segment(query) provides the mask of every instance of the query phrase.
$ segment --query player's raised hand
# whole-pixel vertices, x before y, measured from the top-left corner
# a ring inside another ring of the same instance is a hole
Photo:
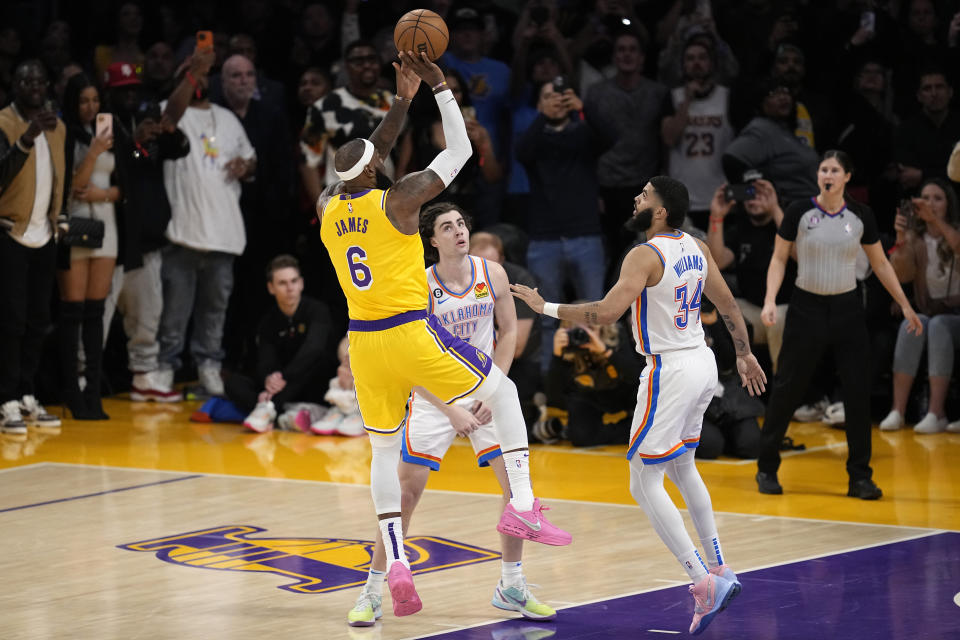
[[[441,69],[427,57],[426,53],[422,52],[418,55],[412,51],[401,51],[397,53],[401,63],[401,67],[406,67],[409,69],[432,87],[444,82],[445,77]]]
[[[741,378],[743,387],[747,388],[748,392],[753,396],[758,396],[764,392],[767,380],[764,372],[752,352],[745,355],[737,357],[737,368]]]
[[[518,284],[511,284],[510,289],[514,297],[524,301],[531,309],[537,313],[543,313],[545,300],[539,295],[537,287],[532,289],[524,285]]]
[[[481,423],[477,416],[472,412],[461,406],[455,404],[453,405],[448,405],[448,410],[445,412],[452,426],[459,436],[467,436],[478,429]]]
[[[403,56],[400,57],[402,64],[394,62],[392,64],[396,72],[397,95],[408,100],[412,100],[415,96],[421,82],[421,77],[412,69],[410,65],[403,63]]]

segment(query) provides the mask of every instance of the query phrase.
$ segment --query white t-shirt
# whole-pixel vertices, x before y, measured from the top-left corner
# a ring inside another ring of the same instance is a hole
[[[244,131],[240,122],[232,112],[212,103],[209,109],[188,107],[178,125],[190,142],[190,151],[185,157],[164,163],[165,185],[171,208],[171,220],[165,233],[171,242],[201,251],[218,251],[238,255],[242,254],[246,243],[244,225],[239,204],[241,184],[228,175],[225,166],[231,160],[238,157],[248,160],[255,158],[256,154]]]
[[[18,238],[11,231],[10,236],[22,245],[32,248],[38,248],[46,245],[52,237],[52,228],[48,217],[53,190],[53,169],[49,146],[43,132],[34,139],[34,150],[36,162],[36,181],[34,203],[29,223],[22,236]]]
[[[939,240],[924,233],[924,240],[927,257],[926,278],[929,297],[933,300],[938,300],[960,294],[960,260],[955,259],[942,266],[937,251]]]

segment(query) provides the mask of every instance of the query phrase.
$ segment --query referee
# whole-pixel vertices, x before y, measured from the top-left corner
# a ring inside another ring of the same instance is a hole
[[[851,164],[846,152],[832,150],[825,153],[819,165],[817,179],[820,192],[815,198],[793,202],[787,209],[777,235],[767,275],[767,285],[761,319],[768,326],[776,322],[776,299],[792,247],[796,243],[798,268],[794,291],[789,305],[777,370],[761,435],[761,448],[756,479],[761,493],[780,495],[783,491],[777,477],[780,460],[779,448],[793,412],[799,404],[825,349],[832,349],[843,388],[848,449],[849,496],[869,500],[880,499],[883,491],[871,480],[871,431],[869,405],[869,377],[863,374],[863,364],[870,358],[864,309],[856,288],[855,263],[861,245],[876,275],[901,308],[911,332],[920,334],[922,327],[882,249],[874,213],[868,206],[844,198],[844,189],[851,177]]]

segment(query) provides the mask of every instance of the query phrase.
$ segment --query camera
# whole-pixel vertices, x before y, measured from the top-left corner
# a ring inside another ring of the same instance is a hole
[[[914,216],[914,206],[912,200],[909,198],[905,198],[901,200],[899,207],[899,214],[907,218],[910,219]]]
[[[744,172],[743,177],[743,182],[739,184],[728,185],[724,192],[725,197],[727,201],[744,202],[756,198],[756,189],[753,183],[763,177],[759,171],[751,169]]]
[[[553,89],[556,93],[561,94],[567,89],[570,88],[566,80],[563,76],[556,76],[553,81]]]
[[[581,327],[573,327],[567,331],[568,339],[568,347],[573,348],[578,348],[590,342],[590,337],[586,330]]]
[[[154,101],[144,101],[139,104],[136,110],[135,116],[135,120],[138,124],[148,119],[152,119],[156,122],[160,122],[162,115],[160,104]]]

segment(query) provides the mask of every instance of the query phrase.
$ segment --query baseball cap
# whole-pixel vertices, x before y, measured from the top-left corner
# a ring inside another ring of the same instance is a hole
[[[109,65],[104,75],[104,87],[111,88],[133,85],[139,85],[141,82],[138,73],[137,66],[131,63],[123,62],[116,62]]]
[[[449,21],[450,29],[467,28],[483,29],[484,25],[483,21],[478,11],[472,7],[467,6],[456,9]]]

